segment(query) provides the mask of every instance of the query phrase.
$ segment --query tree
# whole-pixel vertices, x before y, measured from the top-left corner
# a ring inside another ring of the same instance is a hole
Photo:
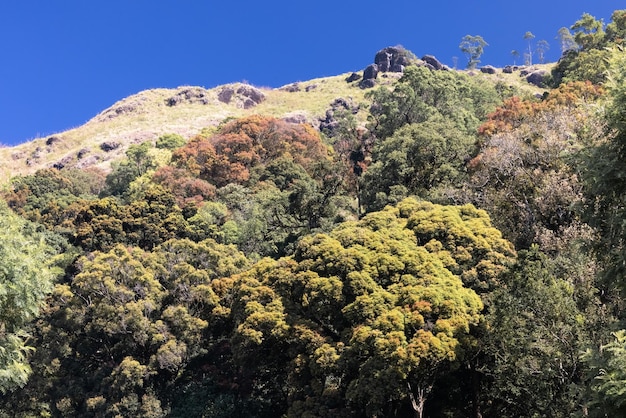
[[[464,164],[473,153],[475,140],[473,136],[465,135],[449,121],[440,117],[434,117],[425,122],[407,125],[397,130],[394,135],[376,143],[372,155],[373,162],[363,176],[361,182],[363,203],[367,210],[378,210],[390,203],[396,203],[409,195],[416,195],[428,200],[445,193],[445,189],[459,186],[465,173]]]
[[[588,107],[576,104],[593,103],[601,97],[603,90],[589,83],[573,83],[552,91],[542,102],[514,98],[505,102],[479,130],[484,136],[482,148],[478,155],[467,164],[475,194],[468,200],[489,211],[498,227],[508,239],[514,242],[517,248],[527,248],[538,240],[551,247],[569,235],[586,234],[575,207],[583,203],[582,186],[578,172],[580,165],[576,159],[580,157],[579,152],[599,134],[602,126],[594,121]]]
[[[517,65],[516,64],[517,57],[518,59],[520,55],[519,51],[515,50],[512,50],[511,53],[514,59],[513,65]]]
[[[582,51],[601,47],[605,33],[604,30],[604,24],[602,19],[598,20],[588,13],[584,13],[580,19],[571,26],[571,30],[574,31],[574,40],[580,47]]]
[[[149,140],[138,145],[130,145],[126,152],[126,159],[118,163],[113,167],[113,171],[106,177],[107,190],[110,195],[121,196],[128,191],[131,183],[137,178],[145,174],[150,170],[156,168],[156,163],[150,152],[153,147]]]
[[[538,57],[539,63],[543,64],[545,61],[545,54],[549,48],[549,43],[545,40],[541,40],[537,42],[535,49]]]
[[[575,283],[568,281],[571,276],[560,277],[555,263],[535,247],[528,251],[520,252],[518,262],[503,277],[503,286],[495,292],[492,305],[486,318],[490,331],[481,342],[483,353],[491,358],[483,365],[485,390],[485,412],[488,416],[511,417],[532,417],[536,416],[569,417],[582,412],[581,404],[584,398],[584,366],[579,355],[591,341],[586,331],[598,326],[594,313],[586,309],[590,306],[577,306]],[[599,302],[595,300],[588,304],[597,308]]]
[[[448,207],[407,199],[397,205],[364,216],[360,221],[346,222],[327,234],[310,235],[300,240],[293,256],[277,260],[262,260],[252,269],[235,277],[232,312],[236,330],[232,339],[236,361],[254,384],[253,393],[287,408],[287,416],[305,416],[313,413],[336,416],[392,414],[421,416],[425,413],[433,385],[462,360],[465,344],[471,344],[470,327],[479,323],[482,303],[474,288],[482,292],[494,286],[508,259],[514,255],[511,247],[489,224],[486,214],[469,206]]]
[[[574,38],[570,31],[567,27],[563,27],[559,29],[557,39],[559,39],[561,47],[561,53],[563,57],[567,52],[572,51],[577,49],[578,47]]]
[[[479,35],[470,36],[472,35],[466,35],[462,40],[459,46],[461,50],[466,56],[468,60],[467,69],[474,69],[480,62],[480,57],[482,56],[485,46],[488,46],[487,42]]]
[[[216,385],[221,377],[234,380],[221,341],[231,333],[228,318],[232,302],[229,298],[230,283],[223,279],[248,267],[249,261],[233,246],[221,245],[210,239],[197,243],[187,240],[170,240],[150,252],[118,245],[106,252],[96,251],[78,259],[70,271],[74,273],[70,279],[56,285],[48,301],[44,319],[38,322],[35,337],[37,345],[33,366],[34,372],[27,386],[20,392],[20,398],[32,401],[19,403],[16,399],[1,399],[0,413],[10,410],[23,416],[45,414],[72,416],[164,416],[172,402],[173,389],[193,379],[199,384]],[[232,392],[233,380],[219,387],[218,391],[228,397]],[[220,376],[205,372],[218,369]]]
[[[533,32],[527,31],[522,38],[528,42],[528,48],[524,55],[525,57],[525,64],[528,65],[532,65],[532,59],[533,53],[531,41],[535,38],[535,35],[531,33]]]
[[[371,101],[368,129],[378,139],[383,139],[391,136],[398,129],[408,124],[425,122],[431,118],[441,116],[452,123],[455,128],[466,134],[474,133],[481,121],[500,103],[501,99],[493,84],[460,73],[445,71],[432,71],[425,67],[410,66],[406,68],[403,75],[393,89],[381,88],[367,94]]]
[[[626,248],[625,243],[626,231],[625,226],[626,212],[624,202],[626,194],[626,184],[624,180],[626,153],[626,116],[625,112],[626,96],[626,75],[623,70],[626,60],[622,52],[613,54],[610,65],[607,101],[603,118],[606,123],[607,135],[594,142],[593,147],[588,147],[583,168],[583,178],[585,182],[588,201],[584,217],[598,232],[598,254],[606,267],[605,274],[608,284],[622,288],[626,288]]]
[[[618,10],[614,11],[611,17],[611,21],[606,27],[606,41],[615,43],[620,45],[626,38],[626,9],[624,10]]]
[[[588,402],[585,406],[592,417],[613,416],[623,416],[626,412],[626,404],[623,399],[626,392],[626,376],[624,372],[626,364],[626,330],[621,329],[612,333],[612,340],[597,349],[587,349],[582,358],[589,367],[589,374],[590,396]]]
[[[169,133],[171,134],[166,134],[161,136],[156,140],[155,147],[158,149],[168,149],[172,150],[180,147],[184,145],[186,141],[181,135],[177,134]]]
[[[11,212],[2,201],[0,207],[0,393],[5,394],[25,384],[31,371],[28,360],[33,348],[27,344],[28,334],[26,327],[38,314],[44,298],[52,289],[53,279],[59,272],[55,270],[55,252],[46,242],[43,234],[36,232],[35,228]]]

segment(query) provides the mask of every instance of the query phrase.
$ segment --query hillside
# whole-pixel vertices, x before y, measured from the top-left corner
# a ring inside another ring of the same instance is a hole
[[[356,118],[365,123],[368,101],[364,95],[372,89],[359,88],[359,81],[346,82],[351,72],[335,76],[297,82],[275,89],[256,87],[238,83],[207,89],[196,86],[182,86],[176,89],[154,89],[141,92],[123,99],[104,110],[82,126],[12,147],[0,148],[0,177],[6,180],[16,175],[32,173],[41,168],[55,167],[80,168],[94,166],[109,171],[111,163],[122,158],[129,145],[154,140],[162,134],[175,133],[189,139],[205,129],[215,127],[225,120],[253,114],[267,115],[299,123],[308,123],[317,129],[335,100],[343,99],[360,110]],[[479,71],[458,70],[459,72],[485,78],[494,83],[500,83],[520,89],[530,95],[541,95],[545,90],[527,82],[520,72],[525,69],[521,67],[512,73],[506,73],[499,69],[493,74],[484,74]],[[377,86],[392,86],[401,73],[386,72],[377,77]],[[533,65],[532,70],[549,71],[554,64]],[[226,103],[224,92],[242,89],[244,93],[234,93]],[[256,102],[245,95],[258,96]]]
[[[602,23],[585,17],[570,49],[555,63],[526,67],[450,69],[431,56],[418,57],[401,47],[385,47],[363,71],[292,83],[273,90],[237,82],[209,89],[196,86],[148,90],[121,100],[77,128],[0,151],[5,184],[0,197],[0,417],[201,417],[224,418],[521,417],[624,416],[626,345],[626,213],[623,194],[626,189],[626,52],[626,9],[602,32]]]

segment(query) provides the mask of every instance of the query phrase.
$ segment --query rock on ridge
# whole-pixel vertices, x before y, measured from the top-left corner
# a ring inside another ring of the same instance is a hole
[[[242,84],[240,85],[228,85],[221,88],[218,93],[218,99],[220,102],[228,104],[233,103],[240,108],[248,109],[262,103],[266,98],[265,94],[259,89],[246,84]]]

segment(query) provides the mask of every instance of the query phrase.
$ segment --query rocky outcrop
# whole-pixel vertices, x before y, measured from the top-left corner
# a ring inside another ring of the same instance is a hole
[[[77,152],[76,156],[78,160],[85,158],[90,152],[91,151],[87,148],[82,148]]]
[[[375,56],[375,62],[364,69],[362,79],[359,83],[359,87],[363,89],[375,87],[379,72],[384,77],[389,73],[403,73],[407,65],[413,65],[424,66],[432,70],[449,70],[449,68],[443,64],[432,55],[424,55],[421,59],[417,59],[411,52],[401,47],[387,47],[377,52]],[[358,73],[352,73],[345,81],[352,82],[359,79]]]
[[[354,71],[351,75],[346,78],[346,82],[351,83],[359,80],[362,78],[361,75],[355,72]]]
[[[61,141],[61,138],[57,136],[52,136],[48,138],[47,137],[46,144],[47,146],[51,146]]]
[[[210,103],[209,97],[209,93],[207,90],[200,87],[181,88],[177,93],[166,100],[166,106],[174,106],[185,103],[194,104],[200,104],[205,105]]]
[[[482,73],[491,74],[496,74],[496,68],[490,65],[487,65],[482,67],[481,66],[480,70]]]
[[[547,73],[547,71],[543,70],[539,70],[529,73],[526,77],[526,81],[529,83],[539,87],[545,87],[545,80]]]
[[[363,79],[359,82],[359,86],[361,89],[370,88],[374,87],[376,85],[376,81],[375,81],[378,76],[379,72],[379,68],[377,64],[370,64],[363,72]]]
[[[249,85],[241,85],[239,86],[224,86],[218,93],[218,100],[227,104],[234,103],[237,107],[241,107],[245,109],[251,108],[261,103],[266,99],[265,94],[258,89]]]
[[[107,141],[100,144],[101,151],[102,150],[108,152],[112,151],[120,147],[122,145],[118,142],[112,141]]]
[[[296,82],[279,88],[279,90],[289,92],[298,92],[301,90],[300,85],[300,84]]]
[[[424,55],[421,59],[422,61],[428,65],[431,69],[436,70],[444,70],[445,66],[433,56],[431,55]]]
[[[379,68],[377,64],[371,64],[367,67],[366,67],[363,73],[363,79],[365,80],[372,79],[376,79],[378,75],[379,71]]]
[[[335,112],[343,110],[355,114],[359,112],[359,105],[355,105],[352,99],[337,98],[330,104],[330,108],[326,111],[325,118],[320,120],[319,130],[329,137],[332,137],[336,135],[336,131],[339,125],[339,121],[335,117]]]
[[[387,47],[377,52],[374,62],[381,72],[402,72],[404,67],[405,67],[411,63],[409,58],[410,52],[401,47]]]
[[[52,167],[58,170],[60,170],[72,162],[73,162],[74,158],[70,155],[66,156],[59,161],[56,162],[52,164]]]

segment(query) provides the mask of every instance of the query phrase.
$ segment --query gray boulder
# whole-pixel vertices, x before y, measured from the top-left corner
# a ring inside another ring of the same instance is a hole
[[[265,95],[258,89],[254,87],[247,85],[241,85],[236,91],[237,94],[246,98],[253,102],[253,106],[262,103],[266,99]],[[244,104],[246,101],[244,98]]]
[[[362,76],[355,72],[353,72],[350,76],[346,78],[346,82],[350,83],[356,81],[360,80]]]
[[[425,55],[420,59],[430,66],[430,68],[434,69],[435,70],[442,70],[444,69],[444,65],[435,58],[434,56],[430,55]]]
[[[233,96],[235,93],[234,88],[230,87],[223,87],[218,93],[218,99],[220,102],[228,104],[231,100]]]
[[[280,89],[280,90],[288,92],[298,92],[301,90],[300,87],[299,83],[296,82],[285,86],[281,88]]]
[[[379,68],[378,64],[370,64],[369,66],[365,68],[363,75],[363,81],[368,80],[373,80],[377,78],[379,72]]]
[[[490,65],[488,65],[480,68],[480,70],[482,73],[491,74],[495,74],[497,70],[496,69],[496,68]]]
[[[379,71],[384,72],[401,72],[406,66],[410,64],[410,60],[408,57],[409,52],[404,48],[396,46],[397,47],[387,47],[377,52],[374,62],[378,67]]]
[[[205,105],[209,104],[208,90],[200,87],[189,87],[187,88],[179,88],[177,93],[166,100],[167,106],[175,106],[186,103],[193,104],[200,104]]]
[[[101,151],[102,150],[108,152],[112,151],[120,147],[121,145],[120,143],[113,141],[107,141],[100,144]]]
[[[529,83],[539,87],[545,87],[545,78],[547,74],[547,71],[543,70],[538,70],[533,72],[532,72],[526,76],[526,81]]]
[[[376,84],[376,83],[375,79],[364,79],[359,82],[359,87],[362,89],[373,88]]]
[[[61,141],[61,138],[57,136],[52,136],[48,138],[47,137],[46,144],[47,146],[51,146]]]

